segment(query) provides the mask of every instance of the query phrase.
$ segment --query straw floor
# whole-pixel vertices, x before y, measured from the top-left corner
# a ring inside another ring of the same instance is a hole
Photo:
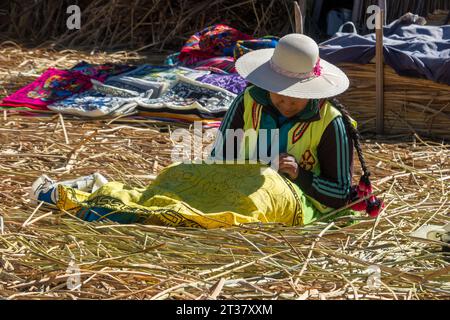
[[[410,237],[410,233],[425,224],[442,225],[449,222],[450,149],[448,145],[409,137],[395,137],[364,141],[363,147],[372,170],[375,189],[381,193],[387,206],[376,220],[364,218],[347,227],[345,217],[331,224],[319,223],[301,228],[284,227],[279,225],[255,225],[224,230],[203,230],[181,229],[142,225],[120,225],[112,223],[87,223],[49,206],[30,202],[27,189],[42,172],[56,179],[68,179],[99,171],[111,180],[117,180],[138,186],[147,185],[170,161],[171,142],[169,133],[175,127],[159,122],[130,119],[87,121],[54,115],[35,117],[0,114],[0,298],[11,299],[274,299],[450,299],[450,284],[448,256],[442,250],[445,244]],[[24,65],[47,66],[41,55],[30,54],[26,59],[18,55],[1,64],[0,71],[10,73],[8,83],[13,79],[18,80],[2,90],[8,93],[28,81],[14,72],[23,71]],[[79,60],[79,56],[59,56],[49,55],[55,64],[72,65]],[[369,286],[371,278],[366,270],[379,266],[381,283],[377,286]],[[77,273],[81,281],[74,287],[69,285]],[[117,55],[115,61],[125,61],[125,55]],[[40,73],[30,67],[29,72],[34,75]],[[104,57],[110,61],[115,57]]]

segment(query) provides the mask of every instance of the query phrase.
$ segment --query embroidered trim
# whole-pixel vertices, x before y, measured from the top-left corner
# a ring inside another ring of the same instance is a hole
[[[303,135],[306,131],[310,124],[310,122],[303,122],[305,123],[300,123],[294,131],[292,137],[292,144],[295,144]],[[321,99],[323,100],[319,101],[319,114],[325,103],[326,99]]]
[[[261,109],[255,101],[253,102],[252,111],[252,121],[253,129],[256,130],[258,126],[261,110]]]
[[[294,131],[293,133],[292,140],[292,144],[294,144],[302,137],[306,130],[309,126],[310,123],[308,122],[304,123],[300,123]]]

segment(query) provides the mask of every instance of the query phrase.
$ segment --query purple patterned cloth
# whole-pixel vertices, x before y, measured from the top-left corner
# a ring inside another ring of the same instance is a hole
[[[209,84],[217,86],[227,90],[233,93],[238,94],[242,93],[245,89],[248,83],[238,74],[208,74],[195,79],[198,81]]]

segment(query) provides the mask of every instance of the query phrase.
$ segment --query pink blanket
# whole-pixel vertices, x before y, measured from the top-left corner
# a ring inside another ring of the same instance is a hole
[[[90,89],[92,86],[89,76],[84,75],[77,71],[66,71],[53,68],[50,68],[40,76],[40,77],[30,84],[20,89],[6,98],[4,98],[0,106],[26,108],[37,110],[47,110],[47,105],[48,105],[56,101],[62,100],[74,94]]]

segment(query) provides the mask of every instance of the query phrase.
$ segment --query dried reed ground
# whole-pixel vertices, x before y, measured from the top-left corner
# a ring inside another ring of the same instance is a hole
[[[0,297],[10,299],[233,299],[450,299],[450,283],[448,258],[441,250],[444,244],[412,238],[409,233],[424,224],[444,224],[449,222],[449,145],[434,142],[387,140],[364,140],[364,149],[372,170],[375,189],[382,192],[387,207],[376,220],[364,218],[347,228],[341,219],[332,224],[320,223],[301,228],[290,228],[277,225],[255,226],[222,230],[191,230],[139,225],[119,225],[112,223],[86,223],[59,211],[50,206],[33,203],[28,198],[28,187],[43,172],[56,179],[68,179],[98,171],[109,178],[138,186],[150,183],[153,176],[170,163],[171,142],[168,131],[175,129],[163,123],[130,119],[121,119],[111,123],[107,121],[83,121],[65,117],[63,123],[58,116],[38,117],[23,117],[8,115],[0,120]],[[125,61],[130,54],[91,56],[68,52],[62,54],[48,51],[29,53],[9,47],[0,53],[0,91],[6,95],[28,82],[50,65],[70,67],[81,59],[93,62],[112,61]],[[373,264],[381,269],[381,287],[373,290],[367,286],[368,275],[365,270]],[[80,268],[81,287],[67,289],[68,269],[73,262]],[[26,72],[30,77],[22,76],[17,72]],[[146,58],[130,55],[135,60]]]

